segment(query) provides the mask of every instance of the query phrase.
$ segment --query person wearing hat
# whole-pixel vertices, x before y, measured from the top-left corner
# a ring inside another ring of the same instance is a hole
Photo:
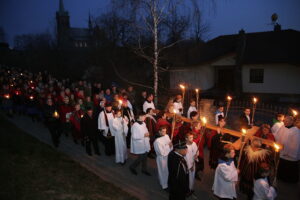
[[[131,130],[132,135],[131,136],[131,141],[130,152],[138,156],[136,160],[131,164],[129,168],[131,172],[135,175],[137,175],[137,173],[136,169],[138,165],[142,164],[142,173],[143,173],[148,176],[152,176],[151,175],[147,170],[147,156],[150,150],[150,143],[149,132],[144,121],[145,121],[146,113],[142,112],[138,114],[138,118],[136,122],[132,125]]]
[[[104,143],[105,147],[105,154],[109,156],[114,154],[115,153],[115,149],[114,138],[111,131],[112,129],[113,122],[114,116],[112,110],[112,104],[108,102],[105,105],[105,109],[101,112],[100,113],[98,119],[98,129],[101,131],[100,135]]]
[[[169,200],[182,200],[186,199],[186,197],[189,191],[189,171],[187,163],[184,157],[186,156],[187,152],[187,147],[186,143],[179,140],[178,143],[177,143],[173,146],[174,150],[169,153],[168,158],[168,168],[169,172],[168,181],[169,196]]]

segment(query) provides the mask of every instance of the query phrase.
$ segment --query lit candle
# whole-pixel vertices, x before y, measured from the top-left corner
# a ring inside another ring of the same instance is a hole
[[[256,104],[258,100],[255,96],[253,99],[253,103],[252,116],[251,124],[253,125],[254,123],[254,118],[255,114]]]
[[[295,118],[298,114],[299,113],[295,110],[292,110],[293,115]]]
[[[237,169],[239,169],[240,164],[243,151],[245,144],[245,137],[247,133],[247,130],[245,129],[240,130],[242,131],[241,144],[241,148],[240,146],[238,161],[237,165]]]
[[[179,85],[182,90],[182,105],[184,109],[184,105],[185,93],[185,89],[186,87],[182,84]]]
[[[83,118],[83,116],[85,115],[81,114],[81,118]]]
[[[23,76],[23,73],[20,73],[21,76]]]
[[[200,120],[202,121],[204,126],[206,126],[207,121],[206,117],[204,117]]]
[[[279,160],[280,156],[279,158],[280,146],[277,144],[275,142],[273,146],[275,150],[274,158],[275,166],[275,177],[273,181],[273,186],[276,182],[277,180],[276,176],[277,178],[277,174],[280,158]]]
[[[4,96],[7,100],[8,98],[9,100],[10,96],[9,94],[5,94]]]
[[[231,96],[227,96],[227,106],[225,116],[225,120],[227,117],[227,115],[229,111],[232,98]]]
[[[197,111],[199,109],[198,105],[199,101],[199,89],[197,89],[199,88],[195,89],[196,95],[196,105]]]
[[[32,100],[35,98],[31,95],[29,98]]]
[[[59,115],[57,111],[54,112],[54,117],[57,118],[59,117]]]
[[[247,129],[242,129],[242,136],[246,136],[247,131],[245,130]]]

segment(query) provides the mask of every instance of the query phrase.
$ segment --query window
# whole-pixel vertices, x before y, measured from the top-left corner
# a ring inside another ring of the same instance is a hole
[[[263,83],[264,81],[264,69],[250,69],[250,83]]]

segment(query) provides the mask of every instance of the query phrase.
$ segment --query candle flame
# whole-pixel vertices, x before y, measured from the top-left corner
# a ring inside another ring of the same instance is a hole
[[[245,136],[247,131],[245,130],[247,129],[242,129],[242,135]]]
[[[54,113],[55,118],[56,117],[58,117],[58,112],[56,110]]]
[[[255,96],[253,99],[254,104],[257,103],[258,100]]]
[[[32,96],[28,97],[32,100],[35,98]]]
[[[82,119],[84,115],[82,113],[81,117]]]
[[[173,113],[176,114],[176,109],[173,109]]]
[[[231,96],[227,96],[227,100],[230,101],[232,100],[232,97]]]
[[[178,85],[180,86],[180,88],[184,90],[185,88],[186,87],[182,84]]]
[[[295,118],[298,114],[299,113],[295,110],[292,110],[293,115]]]
[[[123,101],[122,100],[118,100],[120,105],[124,104],[123,103]]]
[[[31,83],[33,83],[32,79],[30,82]]]
[[[7,94],[3,96],[7,99],[11,98],[10,97],[10,96],[11,95]]]
[[[198,87],[196,90],[195,88],[196,93],[200,92],[199,91]]]
[[[21,76],[23,76],[23,73],[20,73]]]
[[[273,146],[274,146],[276,152],[279,152],[280,148],[281,147],[277,144],[275,142]]]
[[[207,122],[207,120],[205,116],[204,118],[203,116],[202,121],[204,124],[204,126]]]

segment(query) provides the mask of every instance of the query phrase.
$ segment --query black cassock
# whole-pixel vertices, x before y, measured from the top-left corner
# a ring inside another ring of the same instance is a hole
[[[169,196],[169,200],[183,200],[187,197],[186,196],[189,191],[189,180],[187,164],[185,160],[182,156],[178,154],[173,151],[171,151],[168,156],[168,165],[169,173],[168,180]]]

